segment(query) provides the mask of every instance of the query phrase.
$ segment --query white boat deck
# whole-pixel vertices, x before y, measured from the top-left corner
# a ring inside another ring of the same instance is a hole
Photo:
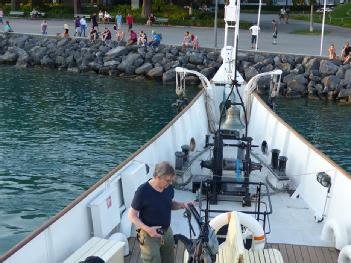
[[[333,247],[332,243],[321,240],[320,234],[322,231],[323,224],[315,222],[314,217],[314,213],[301,198],[292,198],[290,194],[294,191],[279,191],[269,188],[273,214],[269,214],[269,219],[271,231],[266,236],[267,243],[277,243],[308,246]],[[251,207],[242,207],[240,201],[242,197],[237,197],[238,201],[219,201],[217,205],[210,204],[210,210],[243,211],[254,210],[255,204],[253,201]],[[172,227],[174,234],[180,233],[189,237],[189,232],[188,221],[183,215],[183,211],[172,211]],[[191,168],[193,174],[200,174],[205,175],[210,172],[207,168],[199,169],[201,159],[207,159],[211,152],[207,150],[194,161]],[[262,171],[253,171],[250,176],[250,181],[257,182],[261,182],[267,184],[266,179],[267,174],[271,173],[269,169],[263,166]],[[175,200],[188,201],[196,199],[196,195],[190,191],[176,190]],[[225,147],[224,156],[228,157],[228,151],[233,151],[234,147]],[[262,188],[262,201],[268,202],[267,196],[264,194],[266,189]],[[198,233],[197,223],[193,220],[192,224],[196,232]],[[252,194],[256,193],[256,187],[252,186],[250,192]],[[234,174],[234,171],[225,171],[226,175],[229,173]],[[204,201],[201,208],[204,209],[206,205]],[[266,225],[266,232],[269,231],[269,226]],[[213,217],[217,214],[212,213],[209,217]],[[257,147],[254,152],[259,152]],[[258,162],[254,157],[253,161]],[[261,207],[262,212],[265,207]]]

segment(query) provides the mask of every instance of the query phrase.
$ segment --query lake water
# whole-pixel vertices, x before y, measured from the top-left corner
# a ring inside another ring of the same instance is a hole
[[[309,141],[333,160],[348,172],[351,173],[351,135],[350,137],[351,125],[350,119],[351,113],[351,105],[322,100],[298,99],[290,99],[281,97],[277,101],[275,109],[279,116],[283,118],[286,122],[302,135]]]
[[[176,115],[176,109],[170,105],[176,101],[175,85],[167,86],[149,81],[139,81],[123,80],[111,77],[91,74],[81,75],[64,72],[38,69],[19,69],[1,66],[0,71],[0,254],[6,251],[43,223],[46,219],[55,214],[150,139]],[[188,89],[188,97],[193,97],[199,89]]]

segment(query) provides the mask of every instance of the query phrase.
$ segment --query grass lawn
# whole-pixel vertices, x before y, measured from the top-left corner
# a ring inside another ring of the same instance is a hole
[[[332,12],[328,13],[326,13],[326,17],[325,22],[327,24],[339,26],[344,27],[351,27],[351,3],[347,4],[344,4],[336,6]],[[292,20],[293,19],[309,21],[310,20],[310,16],[308,12],[303,13],[305,14],[295,14],[291,15]],[[314,12],[313,16],[313,20],[318,23],[322,23],[322,14]]]
[[[298,29],[294,30],[288,33],[292,34],[309,35],[319,35],[321,34],[321,30],[315,30],[312,32],[309,31],[309,29]],[[330,33],[330,31],[325,30],[324,33],[324,35],[326,35]]]

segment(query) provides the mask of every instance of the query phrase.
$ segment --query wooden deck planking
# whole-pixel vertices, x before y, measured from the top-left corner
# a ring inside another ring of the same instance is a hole
[[[337,260],[339,252],[333,248],[324,247],[304,246],[284,244],[267,244],[266,247],[276,249],[280,251],[283,257],[284,263],[337,263]],[[131,252],[129,256],[125,257],[124,263],[142,263],[140,256],[140,249],[138,241],[134,238],[129,238],[129,247]],[[185,248],[183,243],[179,242],[175,249],[175,263],[182,263]]]

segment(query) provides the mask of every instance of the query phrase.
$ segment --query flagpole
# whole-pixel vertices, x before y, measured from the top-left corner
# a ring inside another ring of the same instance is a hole
[[[324,0],[324,7],[323,12],[322,27],[321,37],[320,48],[320,54],[318,55],[322,56],[323,46],[324,32],[325,20],[326,4],[326,0]]]
[[[257,24],[258,28],[260,28],[260,18],[261,10],[262,0],[260,0],[259,3],[258,17]],[[260,29],[259,31],[258,29],[257,35],[255,49],[256,52],[258,48],[258,37]]]

